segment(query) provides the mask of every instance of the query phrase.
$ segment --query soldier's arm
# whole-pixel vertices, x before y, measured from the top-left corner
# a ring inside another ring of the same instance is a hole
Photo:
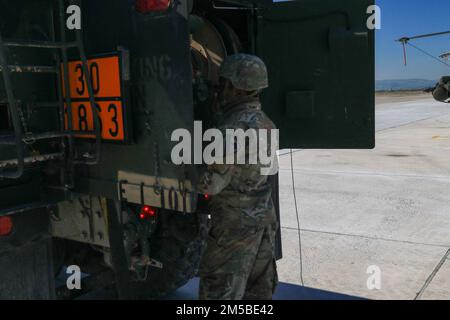
[[[223,164],[214,164],[207,166],[205,171],[202,174],[198,184],[197,189],[201,194],[216,195],[225,189],[230,183],[234,175],[238,175],[240,170],[239,166],[230,164],[226,164],[227,153],[226,144],[226,129],[231,127],[227,125],[227,128],[223,127],[218,128],[222,133],[224,139],[223,142],[224,149],[223,156]]]
[[[216,195],[226,188],[230,183],[233,177],[237,172],[238,168],[234,165],[225,165],[215,164],[207,167],[205,171],[202,175],[198,184],[197,189],[201,194]]]

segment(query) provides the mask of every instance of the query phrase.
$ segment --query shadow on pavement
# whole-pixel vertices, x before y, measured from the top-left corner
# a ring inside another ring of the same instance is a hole
[[[274,296],[274,300],[364,300],[364,299],[356,297],[310,288],[284,283],[280,283]],[[199,281],[197,277],[171,295],[166,298],[168,300],[196,300],[198,296],[198,291]]]

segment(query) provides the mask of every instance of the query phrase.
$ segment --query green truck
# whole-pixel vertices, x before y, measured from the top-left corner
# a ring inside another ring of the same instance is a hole
[[[170,156],[172,147],[171,134],[177,128],[193,129],[194,120],[211,123],[210,105],[218,82],[217,71],[225,56],[239,52],[255,53],[268,65],[270,86],[262,95],[263,108],[280,129],[280,147],[310,149],[365,149],[374,147],[374,32],[368,23],[373,0],[305,0],[278,2],[259,0],[14,0],[0,0],[0,299],[72,299],[105,290],[118,298],[160,298],[183,285],[196,275],[208,232],[208,196],[197,194],[195,187],[201,167],[194,165],[173,165]],[[81,288],[74,288],[61,281],[72,269],[76,265],[82,273]],[[278,178],[273,176],[274,200],[278,199]],[[277,253],[281,256],[280,240]]]

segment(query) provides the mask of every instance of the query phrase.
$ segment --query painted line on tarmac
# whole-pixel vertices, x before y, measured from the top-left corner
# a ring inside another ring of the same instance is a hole
[[[404,174],[390,173],[388,172],[384,173],[365,171],[333,171],[317,170],[299,169],[295,169],[293,173],[304,174],[309,174],[332,175],[353,175],[366,176],[389,177],[397,177],[417,179],[443,180],[450,180],[450,176],[444,175],[431,175],[409,174]],[[290,172],[292,169],[284,169],[280,168],[279,171]]]
[[[372,236],[368,236],[355,234],[335,232],[328,231],[324,231],[308,229],[301,229],[302,232],[324,234],[350,237],[354,237],[372,240],[376,240],[380,241],[400,243],[414,245],[419,245],[435,247],[444,248],[449,248],[449,245],[442,244],[438,244],[424,243],[405,240],[391,239]],[[286,227],[283,226],[280,228],[292,231],[298,231],[298,228]]]

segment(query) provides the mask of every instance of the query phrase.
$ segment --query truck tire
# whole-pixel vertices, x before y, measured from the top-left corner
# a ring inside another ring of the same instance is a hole
[[[197,274],[201,258],[205,248],[208,232],[208,216],[204,214],[184,214],[168,211],[160,212],[159,224],[150,242],[150,255],[152,259],[162,263],[163,268],[150,267],[146,281],[134,282],[135,293],[137,293],[137,298],[160,298],[165,296],[186,284],[190,279],[194,278]]]

